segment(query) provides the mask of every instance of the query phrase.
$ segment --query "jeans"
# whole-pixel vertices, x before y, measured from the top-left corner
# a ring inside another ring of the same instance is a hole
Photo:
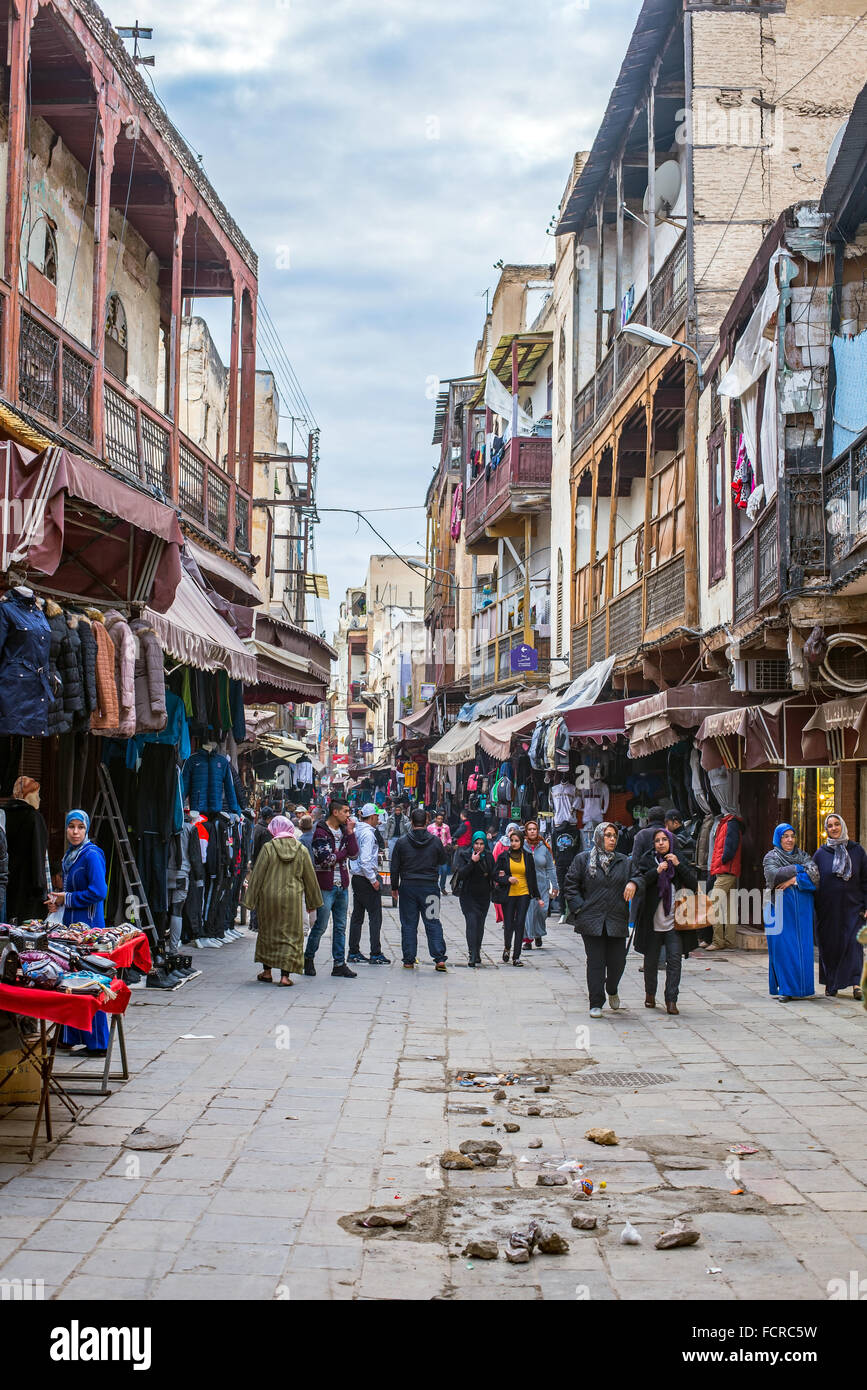
[[[317,911],[315,922],[309,933],[305,949],[305,960],[312,962],[321,939],[328,926],[329,917],[333,916],[332,939],[332,958],[335,965],[345,964],[346,943],[345,934],[348,904],[348,889],[340,887],[322,890],[323,905]]]
[[[531,901],[528,895],[508,897],[503,904],[504,924],[504,949],[507,954],[511,949],[513,961],[520,958],[527,913]]]
[[[676,1003],[681,977],[683,955],[681,938],[677,930],[673,929],[664,933],[654,932],[650,933],[644,957],[644,974],[646,995],[655,996],[657,990],[659,957],[661,945],[664,944],[666,949],[664,998],[666,1003]]]
[[[590,1008],[601,1007],[605,1004],[605,995],[617,995],[620,981],[624,971],[628,938],[608,936],[605,926],[600,936],[583,936],[586,955],[586,973]]]
[[[426,882],[413,880],[401,882],[399,888],[399,913],[401,929],[402,958],[405,964],[415,963],[418,943],[418,921],[421,916],[425,929],[430,954],[435,963],[447,959],[443,930],[439,917],[440,899],[437,880]]]
[[[490,899],[478,899],[467,893],[462,893],[459,898],[460,906],[466,923],[466,938],[470,961],[480,962],[485,921],[490,904]]]
[[[381,890],[376,890],[364,875],[352,875],[353,905],[349,926],[349,954],[360,953],[361,935],[365,911],[368,915],[371,956],[381,955],[382,895]]]
[[[441,894],[446,889],[448,879],[450,872],[450,866],[448,861],[440,866],[439,871],[439,889]]]

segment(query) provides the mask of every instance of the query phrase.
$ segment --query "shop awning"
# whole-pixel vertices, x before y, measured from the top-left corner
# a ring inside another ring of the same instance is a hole
[[[468,722],[460,722],[455,724],[445,733],[441,739],[428,750],[428,762],[444,766],[455,766],[474,757],[478,744],[483,720],[476,718]]]
[[[398,718],[394,721],[405,729],[410,729],[419,737],[428,736],[431,732],[436,711],[436,701],[431,701],[428,705],[403,718]]]
[[[254,581],[243,571],[224,557],[209,550],[186,537],[186,547],[200,568],[223,596],[237,604],[259,606],[265,601]]]
[[[246,649],[255,656],[257,671],[256,683],[245,694],[245,699],[252,703],[274,703],[283,704],[294,701],[301,703],[318,703],[326,697],[328,685],[327,681],[317,679],[317,668],[310,660],[263,641],[254,638],[247,641]]]
[[[480,730],[481,747],[492,756],[503,762],[510,757],[512,738],[531,733],[539,720],[551,714],[555,708],[558,698],[557,694],[551,694],[538,704],[520,711],[508,718],[486,722]]]
[[[147,619],[153,626],[165,651],[181,663],[205,670],[225,669],[232,678],[249,683],[257,680],[257,662],[237,634],[212,607],[206,595],[184,570],[172,604],[164,614],[151,609],[145,610]]]
[[[707,771],[722,767],[734,768],[741,766],[747,770],[784,765],[785,760],[783,727],[781,717],[785,704],[784,700],[762,705],[757,705],[720,711],[706,717],[696,733],[696,743],[701,749],[701,764]],[[744,741],[743,758],[739,759],[733,742],[736,738]]]
[[[727,680],[718,680],[673,687],[647,698],[628,702],[625,714],[625,727],[630,745],[630,756],[634,758],[644,757],[674,745],[700,725],[709,715],[724,711],[738,705],[745,706],[748,698],[733,693]]]
[[[804,726],[801,741],[802,755],[807,762],[825,761],[831,751],[840,756],[854,757],[859,751],[862,735],[867,725],[867,695],[827,701],[820,705]]]
[[[0,494],[7,524],[2,526],[0,569],[24,569],[45,591],[97,603],[148,603],[155,611],[166,612],[173,601],[181,576],[180,551],[183,539],[174,509],[136,490],[117,476],[55,445],[37,454],[12,441],[0,442]],[[41,585],[39,575],[50,581]]]
[[[565,711],[562,716],[571,738],[588,740],[599,743],[606,739],[611,740],[625,733],[625,712],[628,701],[621,700],[570,709]]]

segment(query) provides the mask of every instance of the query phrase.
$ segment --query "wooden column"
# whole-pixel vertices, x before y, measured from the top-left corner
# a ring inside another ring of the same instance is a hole
[[[109,111],[105,98],[101,95],[98,110],[99,133],[96,150],[94,180],[95,195],[94,214],[94,244],[92,301],[91,348],[96,357],[92,380],[93,445],[97,456],[104,457],[104,372],[108,250],[111,206],[111,184],[119,126],[117,115]]]
[[[226,468],[231,477],[236,480],[238,476],[237,464],[238,458],[238,405],[241,319],[242,307],[242,286],[236,278],[233,283],[229,381],[228,418],[227,422],[228,442]]]
[[[697,365],[691,354],[687,354],[685,364],[684,460],[685,590],[685,622],[688,627],[697,628],[699,620],[698,530],[697,509],[697,421],[699,395]]]
[[[623,216],[623,168],[622,153],[617,162],[616,171],[616,200],[617,204],[616,221],[616,258],[615,281],[615,328],[619,331],[620,325],[621,305],[623,294],[624,223]]]
[[[597,260],[596,328],[596,368],[598,371],[604,352],[603,327],[604,281],[604,236],[603,205],[600,197],[596,210]]]
[[[244,491],[252,488],[252,473],[255,424],[255,354],[256,332],[256,305],[255,290],[248,287],[242,299],[241,346],[241,388],[239,412],[239,463],[238,474],[239,484]]]
[[[645,502],[643,548],[642,603],[642,631],[647,632],[647,589],[650,561],[650,536],[652,512],[653,482],[654,434],[653,424],[654,406],[654,397],[648,386],[645,403],[646,438],[645,457]]]
[[[169,407],[172,420],[171,449],[171,476],[172,500],[177,503],[179,482],[180,373],[182,312],[183,265],[183,241],[188,212],[182,191],[175,189],[175,227],[172,258],[169,393]]]
[[[5,276],[11,287],[11,292],[4,307],[3,333],[4,382],[7,397],[14,403],[18,398],[20,315],[20,258],[23,188],[28,153],[26,147],[26,103],[32,0],[18,0],[18,7],[10,3],[8,24],[9,110],[7,150],[8,154],[4,248]]]
[[[647,126],[648,144],[647,149],[648,171],[648,211],[647,220],[648,232],[647,255],[647,325],[652,326],[654,319],[654,309],[652,303],[652,282],[655,275],[655,238],[656,226],[655,203],[655,138],[654,123],[655,101],[655,87],[659,68],[654,68],[651,80],[647,103]]]

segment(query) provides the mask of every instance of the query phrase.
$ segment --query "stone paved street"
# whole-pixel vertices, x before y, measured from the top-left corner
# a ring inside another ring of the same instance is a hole
[[[202,955],[204,975],[173,996],[138,990],[127,1018],[132,1079],[101,1102],[89,1103],[79,1123],[29,1165],[20,1145],[32,1126],[33,1108],[21,1108],[0,1118],[0,1278],[43,1279],[47,1296],[59,1299],[304,1299],[638,1299],[650,1296],[732,1299],[826,1299],[828,1280],[867,1270],[866,1015],[849,997],[780,1004],[767,995],[765,954],[737,952],[687,961],[679,1019],[644,1010],[640,959],[630,955],[621,1012],[590,1024],[583,985],[583,947],[570,929],[554,927],[522,971],[500,963],[498,931],[488,926],[483,970],[467,970],[457,903],[444,904],[451,970],[443,978],[427,962],[412,975],[400,969],[396,913],[386,911],[385,946],[392,968],[360,967],[357,981],[333,980],[323,952],[316,980],[299,979],[291,992],[255,983],[252,937]],[[501,1253],[509,1234],[533,1217],[550,1221],[568,1238],[570,1251],[511,1266]],[[456,1083],[464,1071],[519,1070],[550,1078],[550,1091],[536,1094],[532,1083],[510,1087],[504,1102]],[[569,1188],[535,1186],[542,1162],[584,1161],[597,1188],[590,1200],[574,1201]],[[438,1155],[468,1140],[494,1137],[503,1147],[497,1167],[444,1172]],[[656,1251],[656,1236],[684,1214],[694,1219],[702,1239],[692,1248]],[[405,1229],[361,1232],[353,1218],[375,1206],[412,1212]],[[129,1151],[123,1143],[140,1125],[176,1144],[159,1152]],[[494,1237],[502,1249],[496,1263],[460,1257],[471,1236]],[[652,1085],[618,1087],[610,1075],[640,1069],[663,1079]],[[600,1149],[582,1136],[595,1125],[614,1127],[620,1146]],[[626,1217],[644,1237],[640,1248],[618,1242]],[[597,1231],[571,1230],[574,1214],[597,1216]],[[727,1148],[739,1142],[759,1149],[736,1165]],[[609,1074],[609,1085],[591,1084],[595,1073]]]

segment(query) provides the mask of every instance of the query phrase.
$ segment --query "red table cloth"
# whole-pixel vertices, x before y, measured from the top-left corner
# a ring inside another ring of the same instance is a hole
[[[111,952],[97,951],[93,954],[105,956],[119,968],[135,967],[146,974],[150,973],[152,966],[152,959],[148,939],[144,933],[139,933]]]
[[[92,1031],[95,1014],[100,1010],[110,1014],[124,1014],[130,1001],[130,990],[126,984],[118,980],[111,986],[117,997],[113,1000],[104,1000],[88,995],[78,995],[6,985],[0,985],[0,1010],[62,1024],[87,1032]]]

